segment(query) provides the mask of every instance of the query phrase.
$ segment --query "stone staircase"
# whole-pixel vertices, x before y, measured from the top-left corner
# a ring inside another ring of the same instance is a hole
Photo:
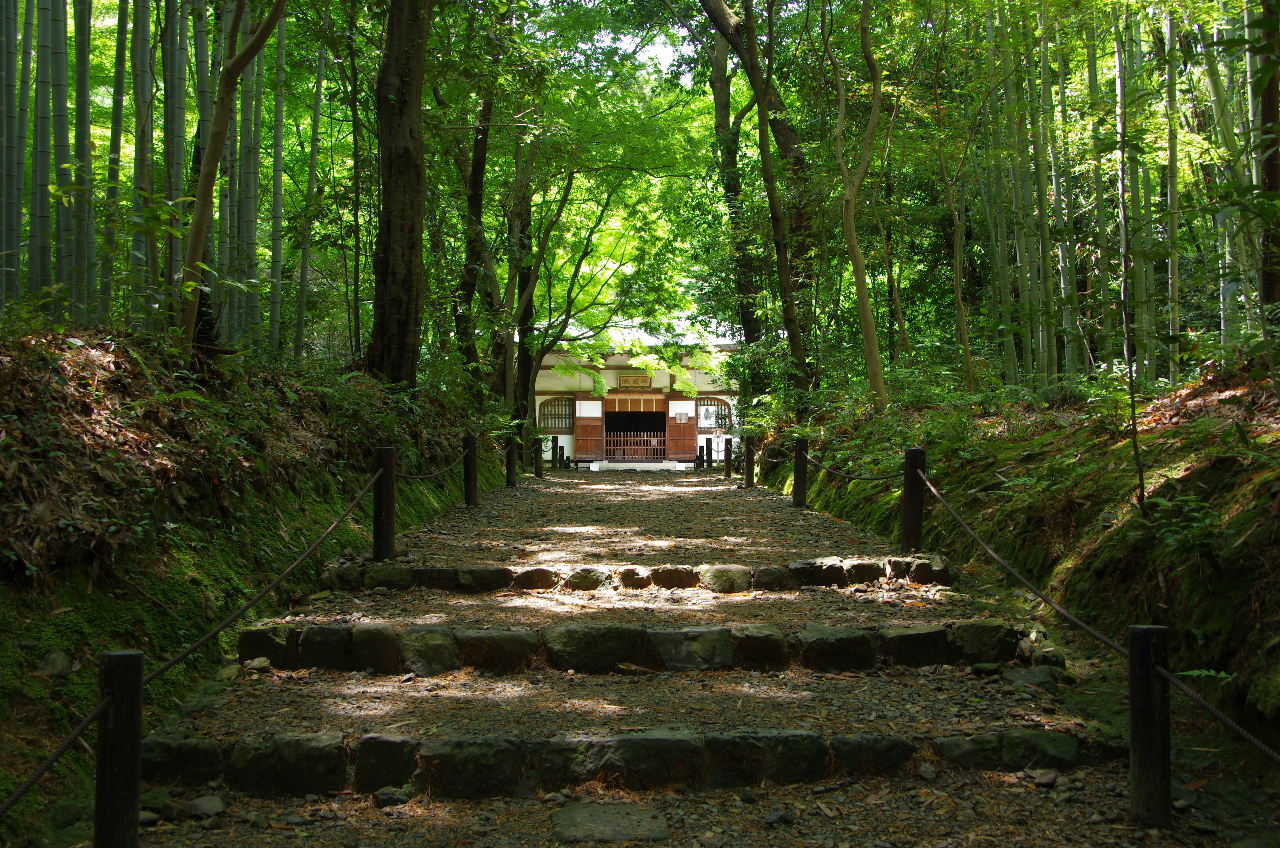
[[[332,563],[307,607],[245,628],[238,637],[238,662],[144,743],[144,779],[156,785],[223,786],[252,797],[372,794],[378,806],[419,798],[568,797],[583,784],[623,791],[690,791],[848,780],[900,770],[912,759],[988,770],[1067,769],[1116,755],[1116,748],[1092,738],[1058,696],[1069,680],[1058,652],[1033,627],[995,614],[991,603],[948,587],[956,576],[938,556],[895,557],[831,518],[791,510],[772,492],[739,490],[703,475],[681,477],[696,503],[653,474],[612,484],[611,522],[576,523],[575,509],[594,514],[589,485],[568,475],[497,493],[493,503],[407,535],[404,555],[382,564],[347,558]],[[630,488],[669,488],[668,501],[642,497],[634,515],[627,512]],[[815,548],[868,553],[851,557],[812,555]],[[546,508],[548,495],[563,503],[558,517]],[[538,539],[571,538],[552,551]],[[722,521],[727,511],[748,526]]]

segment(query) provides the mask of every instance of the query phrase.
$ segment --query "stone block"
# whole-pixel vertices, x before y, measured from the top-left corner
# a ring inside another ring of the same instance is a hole
[[[852,775],[887,772],[908,761],[916,752],[917,746],[907,739],[876,733],[863,733],[851,735],[836,736],[831,739],[832,752],[837,766]]]
[[[886,575],[894,579],[909,579],[916,560],[914,557],[888,557],[885,561]]]
[[[951,585],[953,581],[953,574],[949,562],[946,558],[936,554],[931,554],[915,559],[908,577],[915,583],[922,584]]]
[[[630,589],[643,589],[653,585],[653,578],[648,568],[640,566],[627,566],[618,570],[618,579],[623,588]]]
[[[274,668],[291,669],[298,667],[298,628],[290,625],[274,625],[247,628],[238,633],[237,652],[241,663],[261,657],[266,657]]]
[[[812,624],[791,636],[791,641],[804,666],[821,671],[844,671],[874,667],[878,655],[875,635],[871,631],[849,628],[838,628]]]
[[[445,628],[426,626],[407,628],[401,635],[401,643],[405,667],[419,676],[430,676],[461,668],[459,653],[452,633]]]
[[[706,588],[716,593],[727,594],[750,592],[752,586],[752,574],[751,569],[744,566],[732,565],[706,565],[698,567],[697,571],[701,584]]]
[[[822,737],[815,732],[778,730],[744,730],[744,731],[708,734],[705,739],[705,761],[704,782],[711,787],[721,787],[757,784],[765,779],[784,784],[820,780],[829,773],[829,751]]]
[[[1008,662],[1016,657],[1020,633],[1017,629],[1005,622],[993,619],[981,619],[955,622],[951,630],[951,639],[959,654],[960,659],[969,664],[998,663]]]
[[[671,833],[665,819],[656,809],[645,805],[574,803],[557,810],[552,815],[553,839],[563,843],[596,843],[666,841]]]
[[[525,590],[541,590],[552,589],[558,586],[560,582],[560,575],[554,570],[543,567],[535,567],[521,570],[514,573],[512,584],[513,588]]]
[[[878,631],[881,653],[897,664],[916,667],[954,663],[959,655],[950,640],[948,630],[941,626],[914,626],[916,627],[883,628]]]
[[[227,766],[226,775],[229,782],[243,791],[259,795],[305,795],[340,791],[347,786],[347,756],[340,733],[333,731],[310,734],[278,734],[267,739],[241,742],[233,749]]]
[[[691,566],[673,565],[664,565],[651,569],[651,578],[654,585],[661,588],[672,589],[692,588],[698,585],[699,578],[695,569]]]
[[[502,590],[511,587],[513,580],[513,573],[510,569],[503,567],[466,567],[457,569],[458,591],[475,594],[485,593]]]
[[[214,740],[183,732],[150,734],[141,741],[141,767],[143,780],[153,784],[167,784],[200,785],[221,776],[223,765],[223,752]]]
[[[729,627],[699,627],[679,630],[648,630],[649,642],[667,670],[682,671],[724,669],[732,666],[734,657],[734,646]]]
[[[529,631],[480,629],[476,630],[455,630],[453,635],[458,647],[458,655],[462,665],[484,670],[508,673],[526,670],[531,667],[534,658],[540,648],[540,640],[536,633]]]
[[[762,670],[778,670],[787,668],[790,664],[791,657],[787,639],[778,628],[762,625],[746,625],[731,628],[731,636],[734,648],[733,667]]]
[[[888,572],[884,559],[872,558],[855,558],[844,560],[844,566],[848,582],[853,585],[864,583],[874,583],[880,579],[887,576]]]
[[[608,570],[594,567],[578,567],[571,570],[564,580],[564,588],[577,591],[586,591],[599,589],[610,585],[612,575]]]
[[[350,591],[363,587],[363,569],[357,563],[342,563],[326,569],[321,574],[320,583],[327,588]]]
[[[488,737],[466,737],[433,740],[422,744],[418,754],[418,769],[413,778],[416,788],[438,798],[467,798],[472,799],[516,795],[527,789],[524,744],[516,738],[492,736]]]
[[[553,667],[593,673],[605,673],[615,670],[619,663],[647,665],[653,662],[646,631],[639,626],[582,623],[548,627],[542,631],[543,641],[547,649],[549,662]]]
[[[331,624],[329,625],[314,625],[303,628],[298,641],[298,651],[299,665],[303,667],[316,667],[337,670],[358,670],[352,643],[352,626],[348,624]]]
[[[404,664],[398,636],[390,625],[382,622],[361,622],[353,625],[351,633],[352,651],[356,668],[370,670],[378,674],[395,674],[401,672]]]
[[[801,560],[790,563],[788,568],[795,582],[800,585],[821,586],[834,586],[841,587],[847,585],[848,581],[842,558],[834,556],[829,556],[808,560]]]
[[[753,576],[753,587],[758,590],[765,591],[776,591],[791,588],[796,585],[789,570],[780,566],[761,566],[755,569]]]
[[[458,591],[460,587],[459,569],[453,567],[427,566],[414,568],[413,572],[416,585],[426,588],[441,591]]]
[[[1062,732],[1025,728],[1016,728],[968,737],[950,737],[932,740],[932,747],[941,757],[971,768],[1001,769],[1015,771],[1033,768],[1047,768],[1066,769],[1078,765],[1081,760],[1081,746],[1075,737]]]
[[[700,778],[703,756],[703,738],[687,731],[656,729],[650,731],[584,740],[579,768],[582,780],[599,780],[607,785],[621,784],[629,788],[644,789],[679,783],[694,785]]]
[[[391,562],[373,562],[364,568],[363,583],[365,588],[383,587],[390,589],[405,589],[412,588],[416,582],[413,568],[407,565]]]
[[[405,737],[370,734],[362,737],[357,744],[353,755],[354,767],[354,788],[357,792],[368,793],[389,786],[403,786],[412,778],[417,768],[417,755],[420,745],[419,741]]]

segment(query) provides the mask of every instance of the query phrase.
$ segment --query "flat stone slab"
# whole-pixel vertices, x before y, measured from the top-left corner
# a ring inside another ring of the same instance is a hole
[[[670,834],[666,818],[654,808],[645,805],[574,803],[557,810],[551,817],[554,829],[553,838],[568,843],[603,843],[637,841],[660,841],[668,839]]]

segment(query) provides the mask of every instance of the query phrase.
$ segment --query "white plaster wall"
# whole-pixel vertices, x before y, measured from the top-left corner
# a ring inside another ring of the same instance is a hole
[[[566,457],[574,457],[574,436],[561,434],[554,437],[558,439],[557,447],[564,447]],[[552,455],[552,437],[544,435],[542,440],[543,446],[543,456],[545,461],[550,462]]]

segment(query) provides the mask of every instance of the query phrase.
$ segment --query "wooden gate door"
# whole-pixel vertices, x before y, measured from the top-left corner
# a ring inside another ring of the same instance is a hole
[[[581,393],[575,403],[574,430],[574,458],[580,460],[600,460],[604,458],[604,426],[603,401]]]
[[[668,402],[667,425],[667,458],[676,461],[692,461],[696,459],[697,451],[696,439],[697,433],[697,424],[695,404],[694,400],[672,400]]]

